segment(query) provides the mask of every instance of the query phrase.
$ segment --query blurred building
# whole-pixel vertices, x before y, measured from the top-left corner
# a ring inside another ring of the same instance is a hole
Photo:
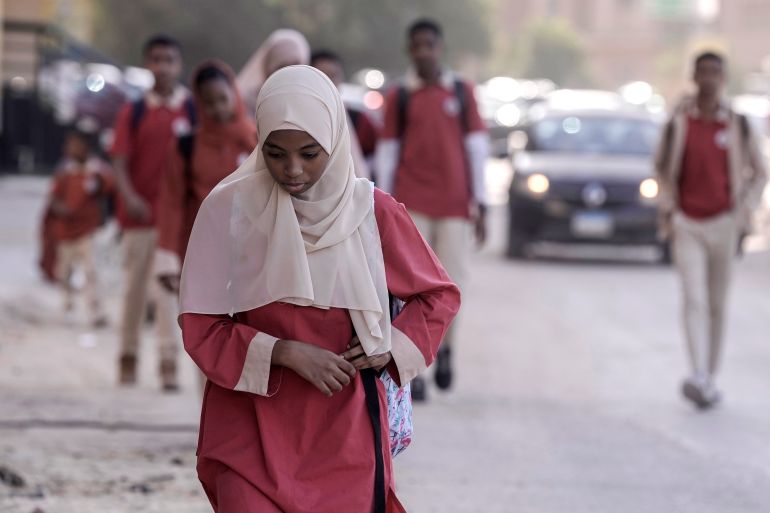
[[[84,103],[93,111],[104,111],[102,99],[110,93],[110,109],[114,110],[114,103],[123,101],[122,93],[117,96],[105,85],[105,77],[120,77],[121,70],[112,60],[89,45],[93,35],[95,10],[94,0],[3,0],[2,4],[2,23],[0,27],[0,72],[2,112],[0,130],[0,172],[38,172],[50,170],[57,160],[66,125],[77,121],[79,105],[89,88],[94,95]],[[92,75],[96,86],[88,87],[86,78]]]

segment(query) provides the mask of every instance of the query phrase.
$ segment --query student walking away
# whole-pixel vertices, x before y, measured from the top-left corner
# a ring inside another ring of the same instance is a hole
[[[347,113],[349,117],[348,121],[351,131],[351,140],[353,147],[354,162],[356,166],[356,176],[370,178],[376,183],[376,178],[373,173],[373,163],[378,137],[378,128],[370,116],[362,109],[346,104]],[[345,80],[345,74],[342,59],[335,53],[328,50],[318,50],[311,55],[311,65],[325,73],[339,89]]]
[[[422,234],[432,247],[452,278],[462,289],[467,277],[473,230],[478,244],[483,244],[486,236],[486,193],[484,183],[484,165],[489,152],[488,136],[478,111],[472,85],[462,80],[442,65],[444,50],[442,30],[435,21],[418,19],[408,30],[408,47],[413,66],[402,82],[386,94],[384,127],[377,151],[375,166],[379,186],[405,205]],[[450,330],[437,360],[435,377],[438,388],[449,389],[452,382],[451,352],[456,338],[454,325]],[[426,384],[419,379],[411,385],[414,400],[425,400]]]
[[[107,163],[93,154],[91,135],[73,128],[67,135],[64,146],[64,156],[54,175],[48,209],[53,236],[56,241],[55,276],[63,291],[65,313],[70,314],[74,308],[74,290],[72,279],[74,271],[80,266],[85,276],[84,291],[89,311],[91,325],[97,329],[107,326],[107,318],[104,313],[94,255],[94,234],[103,223],[103,199],[112,192],[113,184],[113,171]]]
[[[656,168],[660,189],[660,235],[672,241],[674,260],[682,282],[683,296],[683,320],[692,372],[682,385],[683,395],[698,407],[704,409],[719,403],[721,395],[715,383],[722,352],[726,304],[733,262],[741,236],[750,231],[752,212],[759,204],[766,181],[766,165],[757,140],[746,117],[731,110],[728,102],[722,95],[726,77],[726,62],[720,54],[708,52],[698,56],[694,64],[694,80],[697,90],[696,96],[686,98],[678,105],[665,127],[656,160]]]
[[[243,163],[256,146],[256,127],[251,117],[246,112],[231,69],[224,63],[217,61],[210,61],[200,64],[191,76],[196,110],[200,121],[192,133],[179,137],[171,150],[171,163],[166,173],[159,202],[158,241],[154,271],[164,288],[177,295],[182,263],[193,223],[203,200],[218,183]]]
[[[291,29],[280,29],[275,31],[268,37],[244,66],[237,76],[237,83],[245,102],[247,112],[253,113],[255,108],[257,96],[262,85],[269,76],[277,70],[290,65],[308,64],[310,57],[310,47],[305,37],[298,31]]]
[[[177,312],[174,295],[162,289],[153,276],[152,268],[157,239],[157,219],[161,184],[168,165],[169,149],[175,138],[189,132],[194,122],[194,105],[186,89],[178,83],[182,68],[181,46],[173,39],[166,36],[155,36],[146,43],[144,49],[145,66],[152,72],[155,80],[154,87],[140,99],[123,107],[117,118],[112,154],[120,195],[117,205],[117,217],[122,230],[125,283],[122,318],[119,369],[119,384],[130,385],[136,383],[136,375],[140,330],[147,297],[151,296],[155,303],[155,333],[160,354],[160,371],[163,390],[170,391],[177,390],[176,364],[179,348],[176,320]]]
[[[257,101],[258,148],[235,173],[221,182],[203,202],[191,234],[181,279],[181,322],[186,350],[207,377],[198,448],[198,475],[216,513],[275,513],[404,512],[395,495],[388,435],[384,392],[374,373],[384,368],[402,386],[430,364],[461,300],[458,292],[403,207],[367,180],[354,177],[345,109],[337,90],[326,76],[310,66],[291,66],[278,71],[263,85]],[[400,314],[391,323],[389,294],[406,302]]]

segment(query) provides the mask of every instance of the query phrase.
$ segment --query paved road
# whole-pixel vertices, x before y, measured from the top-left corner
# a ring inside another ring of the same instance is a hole
[[[511,263],[500,258],[502,209],[498,209],[492,245],[474,259],[474,278],[465,295],[457,390],[448,396],[433,391],[430,404],[417,407],[415,444],[396,461],[400,493],[410,512],[569,513],[765,513],[770,510],[770,314],[770,253],[753,252],[738,266],[728,326],[729,340],[723,377],[725,405],[709,414],[698,414],[679,398],[678,386],[686,365],[678,321],[678,286],[672,270],[651,263],[548,260]],[[8,465],[27,478],[29,485],[15,492],[0,483],[0,511],[28,513],[37,505],[49,512],[207,511],[192,472],[197,410],[192,366],[184,367],[187,391],[179,396],[155,395],[154,360],[149,357],[142,369],[145,385],[133,391],[113,389],[115,340],[112,334],[89,334],[61,322],[56,292],[41,286],[27,263],[41,184],[19,180],[0,183],[0,203],[29,214],[23,223],[0,218],[2,258],[0,301],[0,465]],[[51,422],[31,429],[20,429],[29,418]],[[83,420],[100,421],[101,429],[84,429]],[[105,270],[115,264],[105,252]],[[151,432],[162,425],[168,432]]]

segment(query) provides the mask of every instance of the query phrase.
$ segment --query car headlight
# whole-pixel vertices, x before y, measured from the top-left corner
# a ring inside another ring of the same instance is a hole
[[[536,195],[542,195],[546,193],[549,189],[550,185],[549,179],[544,175],[540,173],[536,173],[529,176],[526,181],[527,189],[532,193]]]
[[[648,178],[641,182],[639,189],[641,196],[646,199],[654,199],[658,196],[659,190],[659,186],[656,180],[652,178]]]

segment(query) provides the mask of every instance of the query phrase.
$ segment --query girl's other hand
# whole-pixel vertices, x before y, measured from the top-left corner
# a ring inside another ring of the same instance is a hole
[[[342,357],[331,352],[313,345],[293,340],[279,340],[276,344],[273,351],[273,363],[286,367],[294,371],[329,397],[340,391],[352,381],[356,374],[356,368]]]
[[[342,354],[343,358],[354,365],[356,369],[361,370],[371,368],[379,371],[387,365],[391,361],[392,357],[390,352],[378,355],[366,356],[366,355],[358,337],[354,337],[352,340],[348,350]]]

